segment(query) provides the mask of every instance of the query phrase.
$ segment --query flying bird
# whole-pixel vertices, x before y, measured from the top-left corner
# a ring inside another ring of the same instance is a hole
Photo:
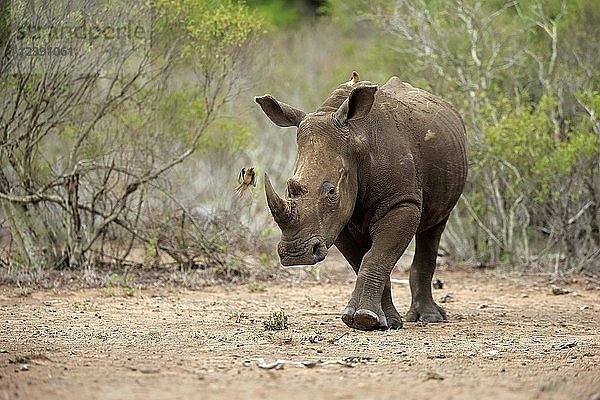
[[[249,168],[242,168],[238,175],[238,181],[239,185],[235,189],[237,195],[241,198],[247,194],[246,190],[252,185],[252,186],[256,187],[256,178],[255,167],[251,167]]]

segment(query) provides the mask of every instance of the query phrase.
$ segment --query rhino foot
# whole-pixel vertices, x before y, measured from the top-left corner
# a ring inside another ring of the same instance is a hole
[[[341,318],[344,323],[350,328],[354,328],[354,317],[355,309],[351,307],[346,307],[343,312]]]
[[[384,309],[385,315],[389,329],[401,329],[403,325],[402,318],[396,309],[392,305],[392,307]]]
[[[447,316],[445,310],[441,307],[436,304],[433,300],[426,302],[415,302],[414,300],[411,306],[405,317],[407,321],[412,322],[420,321],[430,323],[447,322]]]
[[[385,316],[380,316],[375,312],[365,309],[360,309],[356,311],[351,307],[347,307],[342,314],[342,320],[347,326],[352,328],[366,331],[377,330],[386,330],[389,328],[387,320]]]
[[[378,330],[376,329],[384,330],[388,329],[387,322],[385,316],[379,317],[375,312],[365,309],[358,309],[354,315],[354,324],[357,329],[364,330]]]

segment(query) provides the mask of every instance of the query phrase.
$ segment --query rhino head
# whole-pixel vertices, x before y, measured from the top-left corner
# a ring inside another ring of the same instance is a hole
[[[343,84],[317,111],[308,114],[269,95],[254,98],[266,115],[279,127],[297,127],[297,143],[298,151],[294,174],[287,182],[287,192],[285,197],[278,195],[274,189],[267,174],[265,174],[265,190],[269,208],[282,233],[278,251],[282,265],[312,265],[325,259],[329,248],[352,216],[358,191],[358,160],[364,136],[360,131],[362,126],[361,121],[370,113],[378,87],[361,82],[349,81],[347,90]]]

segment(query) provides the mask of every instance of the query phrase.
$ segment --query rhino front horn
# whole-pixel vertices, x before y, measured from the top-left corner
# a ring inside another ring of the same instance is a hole
[[[284,199],[279,196],[275,191],[266,172],[264,177],[265,187],[265,191],[268,205],[276,223],[285,223],[290,222],[293,218],[293,209],[292,202]]]

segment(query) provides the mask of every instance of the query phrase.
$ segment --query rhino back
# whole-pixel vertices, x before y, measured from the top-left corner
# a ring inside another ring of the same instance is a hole
[[[406,159],[410,158],[413,163],[407,172],[414,175],[416,182],[402,183],[400,190],[410,190],[411,186],[421,191],[422,201],[422,215],[419,231],[425,230],[446,218],[456,203],[464,187],[467,173],[467,160],[466,135],[462,119],[452,105],[428,92],[414,87],[393,76],[378,92],[373,118],[389,122],[373,124],[380,132],[371,132],[380,138],[371,142],[372,151],[378,154],[387,154],[379,162],[392,164],[380,166],[379,170],[390,171],[407,168]],[[406,175],[401,173],[401,179],[409,179]],[[398,185],[391,185],[390,188],[398,188]]]

